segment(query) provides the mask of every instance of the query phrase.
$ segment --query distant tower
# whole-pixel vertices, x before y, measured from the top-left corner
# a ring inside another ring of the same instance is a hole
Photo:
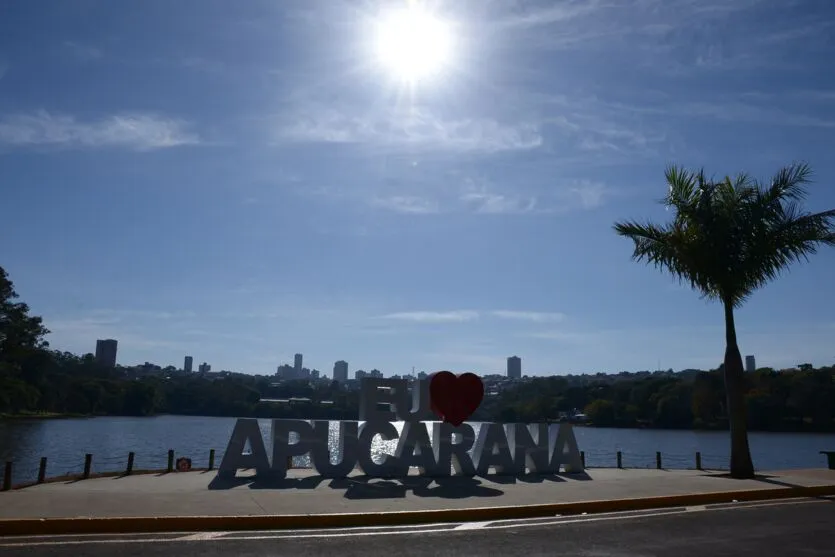
[[[111,339],[98,339],[96,345],[95,360],[100,364],[111,368],[115,367],[117,356],[117,348],[118,344],[117,340]]]
[[[335,362],[333,370],[333,380],[338,382],[343,383],[347,382],[348,378],[348,362],[341,360]]]
[[[756,371],[756,364],[754,355],[749,355],[745,357],[745,371],[750,373]]]
[[[521,368],[521,359],[517,356],[512,356],[507,358],[507,377],[513,379],[520,379],[522,375]]]
[[[303,364],[303,354],[297,353],[294,358],[294,369],[296,377],[301,377]]]
[[[192,356],[185,356],[184,361],[184,365],[183,370],[187,373],[191,373],[193,370],[193,360]]]

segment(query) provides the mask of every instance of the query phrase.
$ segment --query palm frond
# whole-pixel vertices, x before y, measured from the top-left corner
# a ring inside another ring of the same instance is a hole
[[[664,225],[628,221],[614,224],[614,229],[620,235],[632,239],[634,244],[633,259],[648,263],[667,271],[680,281],[686,281],[704,296],[720,299],[735,306],[740,304],[757,289],[777,277],[794,263],[808,259],[822,245],[835,246],[835,210],[812,214],[803,212],[800,204],[806,195],[805,184],[810,181],[811,171],[806,164],[793,164],[778,171],[768,186],[763,186],[745,173],[715,181],[707,181],[703,170],[689,171],[676,166],[669,166],[664,173],[669,188],[664,203],[676,211],[672,222]]]

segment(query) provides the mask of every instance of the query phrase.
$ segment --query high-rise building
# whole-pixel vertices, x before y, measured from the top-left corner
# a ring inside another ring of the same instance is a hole
[[[115,367],[117,356],[117,348],[118,344],[117,340],[111,339],[99,339],[96,343],[96,347],[95,360],[100,364],[109,367]]]
[[[207,373],[211,371],[211,365],[205,362],[198,366],[198,369],[200,373]]]
[[[335,362],[333,369],[333,380],[342,383],[347,382],[348,378],[348,362],[341,360]]]
[[[193,360],[192,356],[185,356],[184,361],[184,365],[183,370],[187,373],[191,373],[193,370]]]
[[[294,358],[294,368],[296,377],[301,377],[302,373],[303,361],[303,354],[297,353]]]
[[[370,373],[370,377],[375,378],[382,378],[383,376],[382,372],[381,371],[376,369],[372,369]]]
[[[355,373],[355,380],[360,381],[365,378],[369,376],[368,372],[367,372],[363,370],[357,370]]]
[[[745,368],[746,372],[752,372],[756,371],[756,364],[754,355],[747,355],[745,358]]]
[[[507,377],[513,379],[517,379],[521,378],[522,374],[521,369],[521,359],[517,356],[512,356],[507,358]]]

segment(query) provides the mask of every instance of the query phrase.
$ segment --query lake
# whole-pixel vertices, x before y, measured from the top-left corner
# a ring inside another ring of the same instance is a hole
[[[104,417],[77,419],[0,421],[0,462],[14,461],[14,483],[36,479],[40,457],[48,457],[48,477],[82,472],[85,452],[93,454],[93,472],[124,471],[129,451],[135,453],[135,469],[164,469],[167,463],[167,450],[174,449],[177,456],[190,456],[195,467],[207,467],[210,448],[216,449],[216,467],[220,462],[235,422],[233,418],[174,416],[151,417]],[[665,468],[695,468],[695,452],[701,452],[703,468],[727,469],[729,456],[729,436],[727,432],[702,432],[663,430],[575,427],[579,448],[585,452],[587,467],[615,467],[617,451],[622,451],[624,467],[655,467],[655,451],[661,451]],[[750,439],[754,463],[758,470],[773,470],[822,467],[826,464],[820,450],[835,450],[835,434],[764,433],[752,431]],[[373,453],[393,452],[397,442],[382,442],[378,436],[372,448]],[[260,420],[261,428],[269,448],[270,420]],[[307,465],[307,457],[296,459],[295,465]],[[332,441],[336,436],[336,423],[331,423]]]

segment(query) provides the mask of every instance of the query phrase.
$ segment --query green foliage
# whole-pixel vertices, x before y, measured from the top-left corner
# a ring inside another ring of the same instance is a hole
[[[775,278],[794,262],[805,260],[817,251],[819,244],[835,246],[835,233],[832,222],[835,217],[835,210],[813,213],[803,212],[799,204],[806,196],[805,187],[812,173],[805,163],[784,168],[775,174],[769,185],[763,185],[744,174],[716,182],[707,181],[704,171],[692,172],[674,166],[665,171],[669,190],[662,203],[675,211],[673,221],[663,225],[630,221],[614,224],[615,232],[634,241],[634,260],[650,263],[668,271],[677,279],[687,282],[706,297],[719,299],[735,308],[756,290]]]

